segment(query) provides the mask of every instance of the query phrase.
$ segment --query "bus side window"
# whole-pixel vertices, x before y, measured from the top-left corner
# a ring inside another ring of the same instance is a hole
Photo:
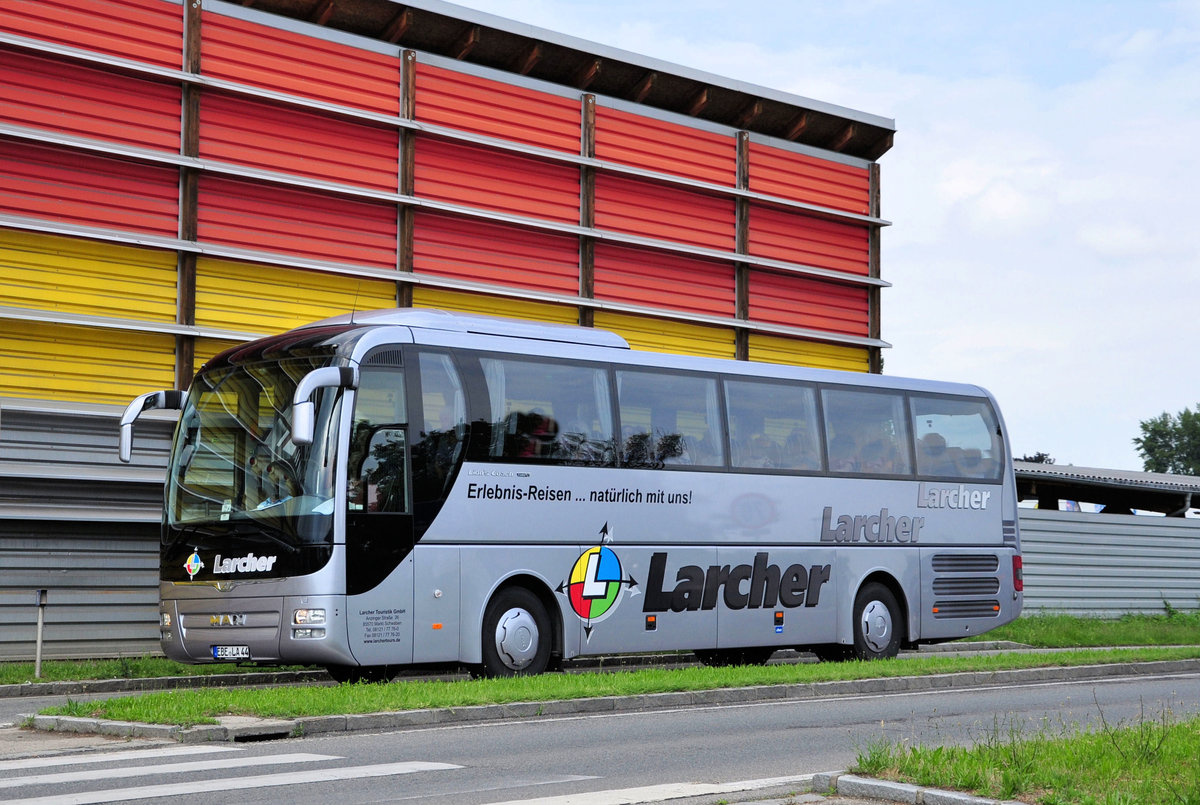
[[[622,464],[632,467],[692,466],[718,467],[724,462],[723,440],[716,382],[711,378],[653,372],[621,370],[617,372],[618,393],[622,428]]]
[[[815,393],[812,387],[797,383],[764,382],[729,379],[725,382],[726,404],[730,422],[731,462],[735,468],[785,469],[815,471],[821,469],[818,420],[816,414]]]
[[[491,438],[488,455],[498,459],[575,465],[610,466],[613,459],[613,426],[607,374],[603,368],[513,356],[505,358],[480,358],[491,411]]]
[[[910,475],[912,470],[907,420],[903,395],[898,393],[825,388],[821,391],[829,456],[829,471],[836,473],[875,475]]]
[[[413,437],[412,452],[414,492],[418,501],[436,500],[445,492],[462,453],[466,427],[466,402],[462,382],[450,356],[442,353],[422,352],[418,357],[420,377],[420,431]]]
[[[953,478],[995,480],[999,478],[1003,460],[997,421],[987,401],[914,394],[911,398],[913,418],[913,431],[917,447],[917,470],[922,475]]]
[[[372,366],[364,368],[356,395],[348,465],[348,506],[351,511],[402,512],[408,511],[406,413],[403,370],[398,366]]]

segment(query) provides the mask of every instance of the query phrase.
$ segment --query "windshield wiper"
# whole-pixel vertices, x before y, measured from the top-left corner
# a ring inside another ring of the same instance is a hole
[[[293,554],[300,552],[300,547],[274,533],[275,529],[260,522],[243,522],[234,524],[230,531],[231,535],[240,537],[251,536],[261,536],[274,543],[286,549]]]
[[[182,524],[177,527],[177,531],[173,538],[165,544],[166,549],[171,549],[183,541],[183,537],[195,534],[209,538],[219,536],[213,529],[203,527],[201,523],[192,523],[190,524]]]

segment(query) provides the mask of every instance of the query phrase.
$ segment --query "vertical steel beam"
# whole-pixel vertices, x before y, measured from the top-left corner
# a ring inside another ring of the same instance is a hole
[[[749,266],[745,263],[735,263],[735,317],[740,320],[749,320]],[[735,251],[739,254],[748,254],[749,242],[749,218],[750,210],[749,201],[742,196],[735,200]],[[740,130],[737,134],[736,169],[736,187],[740,190],[749,190],[749,132]],[[749,332],[747,328],[740,327],[735,330],[735,358],[739,360],[749,360]]]
[[[197,254],[193,251],[179,251],[177,255],[178,282],[176,319],[179,324],[194,325],[196,321]],[[182,241],[198,241],[198,195],[199,171],[192,167],[181,167],[179,189],[179,237]],[[182,156],[199,157],[199,125],[201,90],[198,84],[188,82],[183,85],[181,95],[180,149]],[[199,74],[201,70],[201,8],[199,3],[184,2],[182,7],[184,16],[183,67],[185,72]],[[195,370],[195,337],[188,335],[177,335],[175,339],[175,388],[187,389]]]
[[[400,272],[412,274],[413,270],[415,227],[415,211],[411,204],[401,202],[397,209],[398,221],[397,268]],[[404,196],[413,196],[415,192],[415,168],[416,132],[410,129],[401,129],[399,133],[399,193]],[[402,53],[400,83],[401,104],[400,113],[402,118],[415,121],[415,89],[416,51],[406,50]],[[413,302],[413,286],[411,282],[401,280],[396,283],[397,307],[411,307]]]
[[[594,298],[595,238],[586,234],[580,236],[580,257],[579,296],[586,299]],[[582,99],[581,130],[581,156],[594,159],[596,152],[596,100],[594,95],[585,94]],[[580,226],[590,229],[595,226],[595,167],[581,166],[580,215]],[[580,326],[594,326],[594,308],[580,305],[578,319]]]

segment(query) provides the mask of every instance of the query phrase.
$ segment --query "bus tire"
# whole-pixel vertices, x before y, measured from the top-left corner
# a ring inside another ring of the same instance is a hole
[[[901,643],[901,631],[903,627],[900,608],[892,591],[879,582],[870,582],[862,587],[856,597],[854,609],[854,637],[853,656],[861,660],[871,660],[897,657]]]
[[[345,684],[360,683],[378,683],[391,681],[398,672],[398,668],[390,666],[359,666],[331,665],[326,667],[327,672],[336,682]]]
[[[765,665],[774,653],[774,648],[758,647],[753,648],[696,650],[694,653],[702,664],[714,667],[721,667],[747,665]]]
[[[552,634],[549,617],[543,604],[534,593],[523,587],[509,587],[499,591],[490,601],[485,611],[482,633],[482,677],[501,677],[541,674],[549,668],[551,658]]]

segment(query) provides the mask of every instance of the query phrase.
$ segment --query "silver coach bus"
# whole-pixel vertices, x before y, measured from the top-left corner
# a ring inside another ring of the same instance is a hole
[[[399,308],[337,317],[227,350],[202,367],[187,392],[152,392],[132,401],[121,421],[121,459],[129,460],[134,422],[145,409],[181,408],[168,470],[161,544],[161,641],[166,656],[190,663],[226,661],[323,665],[339,680],[391,678],[402,665],[458,663],[488,675],[539,673],[575,656],[688,649],[711,664],[764,662],[779,648],[802,648],[827,659],[893,657],[901,647],[977,634],[1017,618],[1023,594],[1012,461],[998,410],[989,394],[974,386],[633,351],[621,337],[602,330]]]

